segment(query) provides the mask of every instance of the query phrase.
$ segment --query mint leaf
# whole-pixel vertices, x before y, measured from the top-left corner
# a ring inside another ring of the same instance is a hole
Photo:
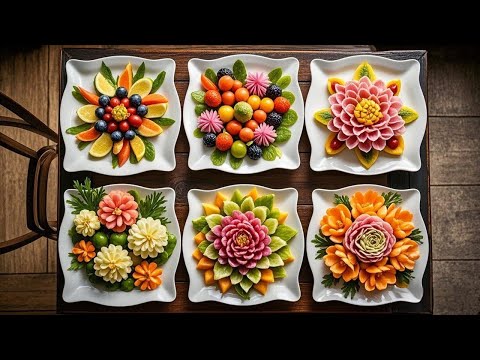
[[[292,106],[295,101],[295,97],[293,93],[289,91],[283,91],[282,94],[282,96],[286,98],[290,103]]]
[[[205,76],[215,84],[217,84],[218,78],[217,80],[217,76],[214,70],[210,68],[207,68],[205,72]]]
[[[239,158],[234,157],[230,152],[229,161],[229,162],[232,168],[236,170],[237,169],[242,165],[243,159],[244,158],[237,159]]]
[[[162,71],[156,78],[153,82],[151,92],[149,93],[154,93],[160,88],[163,83],[165,79],[166,73],[165,71]]]
[[[276,129],[277,136],[275,140],[275,143],[282,143],[288,141],[291,137],[291,132],[288,128],[281,126]]]
[[[144,77],[145,71],[145,64],[143,61],[142,63],[137,70],[136,74],[133,77],[133,84],[137,81]]]
[[[112,74],[111,69],[102,61],[100,72],[105,78],[112,86],[116,87],[116,83],[115,79]]]
[[[282,74],[282,69],[280,68],[275,68],[268,74],[269,80],[274,84],[281,78]]]
[[[196,128],[193,133],[193,135],[197,138],[203,138],[204,134],[204,133],[199,130],[201,129]]]
[[[195,110],[194,110],[196,115],[199,116],[205,111],[209,109],[205,104],[196,104],[195,106]]]
[[[153,161],[155,158],[155,148],[153,144],[146,138],[144,137],[140,137],[144,143],[145,147],[145,153],[144,158],[149,161]]]
[[[228,154],[228,151],[223,152],[217,149],[215,149],[212,153],[210,158],[211,158],[212,163],[216,166],[221,166],[225,161]]]
[[[291,77],[288,75],[281,77],[277,82],[276,84],[282,89],[284,89],[288,87],[291,82]]]
[[[78,149],[81,150],[82,150],[87,147],[90,143],[90,142],[83,141],[79,141],[77,145]]]
[[[290,109],[283,115],[282,126],[290,127],[295,124],[298,119],[298,116],[294,109]]]
[[[113,152],[111,153],[112,155],[112,168],[116,168],[119,164],[118,162],[118,158],[117,155],[113,154]]]
[[[72,135],[76,135],[82,132],[90,129],[93,125],[89,123],[85,123],[77,126],[68,128],[66,131],[66,133]]]
[[[277,155],[273,145],[269,145],[271,146],[266,147],[263,149],[262,158],[265,160],[269,161],[273,161],[275,160]]]
[[[191,97],[192,97],[194,101],[200,104],[204,104],[204,100],[205,92],[201,90],[198,90],[191,93]]]
[[[250,296],[249,296],[248,292],[245,292],[240,285],[240,283],[234,286],[234,287],[237,293],[242,299],[246,300],[250,300]]]
[[[233,66],[233,71],[235,78],[243,83],[244,83],[247,76],[247,72],[244,63],[240,59],[236,61]]]
[[[157,124],[163,127],[167,127],[173,125],[175,122],[175,120],[168,118],[152,118],[154,119],[149,119],[155,122]]]
[[[138,162],[138,161],[133,151],[131,151],[129,156],[129,160],[131,164],[137,164]]]

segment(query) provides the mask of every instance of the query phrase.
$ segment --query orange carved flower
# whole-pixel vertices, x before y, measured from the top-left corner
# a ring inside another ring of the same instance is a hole
[[[88,262],[93,258],[94,258],[96,254],[95,252],[95,248],[92,243],[93,242],[87,241],[89,242],[85,242],[85,240],[81,240],[81,241],[76,243],[73,248],[72,251],[73,254],[77,255],[77,260],[80,262]]]
[[[385,200],[383,196],[372,190],[368,190],[367,193],[357,192],[351,197],[350,202],[352,209],[352,214],[355,219],[362,214],[375,215],[383,219],[387,213],[387,209],[384,204]]]
[[[409,211],[396,206],[395,204],[391,204],[388,209],[387,214],[384,219],[387,222],[393,227],[395,238],[402,239],[408,237],[411,233],[415,227],[412,221],[413,219],[413,214]]]
[[[162,268],[157,268],[157,264],[154,262],[148,263],[147,261],[143,261],[141,264],[136,266],[133,278],[136,279],[134,285],[141,288],[139,289],[143,291],[146,290],[153,290],[160,286],[162,282],[160,276],[162,273]]]
[[[390,258],[390,262],[396,270],[403,271],[406,269],[413,270],[416,261],[420,256],[419,248],[418,244],[414,241],[408,238],[397,242],[389,255]]]
[[[368,264],[360,263],[360,269],[359,278],[362,284],[363,282],[367,291],[372,291],[375,289],[382,290],[386,289],[387,285],[396,283],[395,268],[391,265],[386,265],[389,257],[385,257],[385,258],[378,262],[373,264]]]
[[[359,265],[356,258],[353,254],[349,252],[341,245],[337,245],[329,246],[326,251],[327,255],[323,256],[325,263],[330,269],[334,277],[337,278],[343,277],[343,280],[346,282],[357,278],[359,273]]]
[[[344,204],[340,204],[335,207],[327,209],[326,214],[321,221],[321,229],[322,233],[326,236],[330,236],[331,240],[336,243],[342,243],[345,233],[352,224],[351,215],[349,210]]]

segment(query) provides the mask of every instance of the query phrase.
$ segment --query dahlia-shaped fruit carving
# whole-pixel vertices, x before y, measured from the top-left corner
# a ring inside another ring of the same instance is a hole
[[[122,232],[126,229],[126,225],[130,226],[134,224],[138,216],[138,210],[137,212],[138,205],[131,194],[121,191],[111,191],[109,194],[105,195],[99,205],[98,215],[101,223],[115,232]]]

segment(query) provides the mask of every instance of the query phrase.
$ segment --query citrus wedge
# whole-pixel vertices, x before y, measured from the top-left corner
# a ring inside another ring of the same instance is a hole
[[[142,123],[138,129],[139,134],[145,137],[152,137],[160,135],[163,131],[163,129],[156,123],[155,122],[148,119],[143,119]]]
[[[106,156],[111,150],[113,145],[113,141],[108,133],[103,133],[93,144],[90,149],[89,152],[90,155],[98,158]]]
[[[77,114],[79,118],[83,121],[87,123],[94,123],[98,120],[95,114],[95,110],[96,110],[98,106],[90,104],[89,105],[85,105],[81,107],[77,110]]]
[[[118,85],[121,87],[125,87],[128,91],[132,85],[133,81],[133,74],[132,67],[131,63],[128,63],[125,68],[123,72],[120,75],[118,81]]]
[[[91,128],[76,135],[76,138],[81,141],[88,142],[94,141],[95,140],[99,137],[101,136],[101,132],[99,132],[92,126]]]
[[[113,154],[117,155],[122,149],[124,144],[123,139],[119,141],[114,143],[113,148],[112,150]]]
[[[97,73],[96,77],[95,78],[95,86],[98,92],[102,94],[107,95],[111,97],[115,96],[115,93],[116,89],[101,73]]]
[[[146,117],[149,118],[158,118],[163,116],[166,112],[168,107],[168,103],[161,103],[159,104],[147,105],[148,111]]]
[[[150,92],[152,88],[153,84],[152,80],[148,78],[143,78],[135,82],[129,90],[128,95],[129,97],[134,94],[138,94],[139,95],[143,98],[147,96]]]
[[[145,153],[145,146],[143,141],[139,136],[135,136],[130,142],[131,149],[132,149],[137,159],[137,161],[140,161],[143,157]]]

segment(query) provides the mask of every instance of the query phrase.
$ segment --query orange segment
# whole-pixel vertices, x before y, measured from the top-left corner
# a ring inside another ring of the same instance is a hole
[[[131,63],[128,63],[125,68],[123,72],[119,75],[118,85],[127,89],[127,91],[129,90],[132,85],[133,81],[133,74],[132,67]]]

